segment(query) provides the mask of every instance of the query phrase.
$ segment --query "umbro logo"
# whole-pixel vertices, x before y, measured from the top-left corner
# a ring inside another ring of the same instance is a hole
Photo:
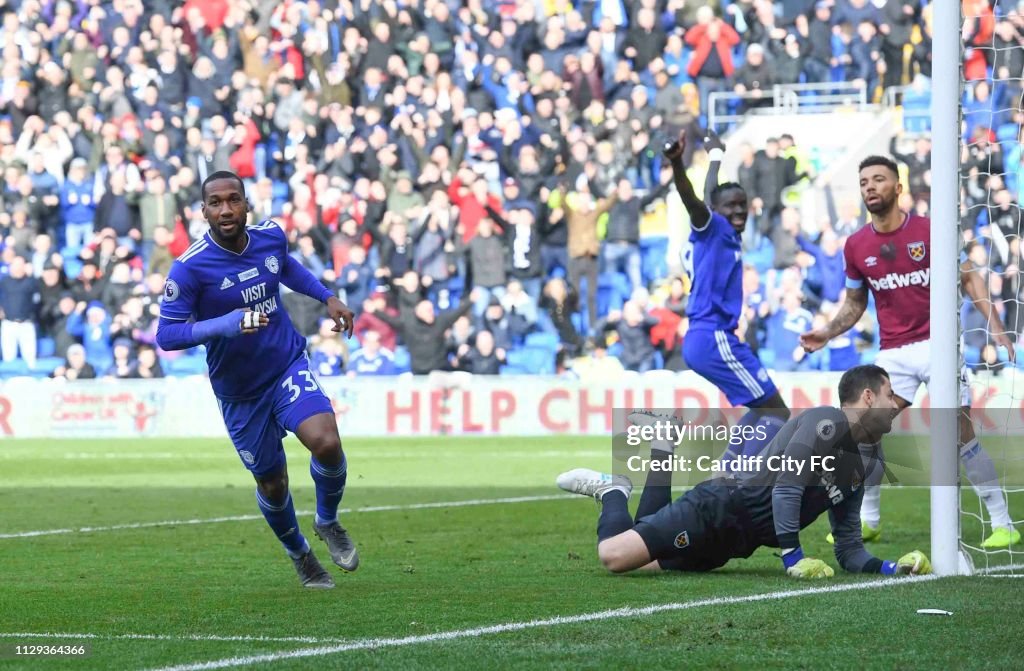
[[[865,259],[864,263],[868,267],[872,267],[877,265],[878,258],[874,256],[870,256]]]
[[[224,277],[222,284],[221,284],[219,289],[224,290],[234,286],[236,284],[227,277]]]

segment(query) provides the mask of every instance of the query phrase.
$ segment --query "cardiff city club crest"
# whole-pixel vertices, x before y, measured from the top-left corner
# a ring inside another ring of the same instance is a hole
[[[907,245],[908,252],[911,259],[916,262],[922,261],[926,255],[925,243],[922,240],[917,242],[909,243]]]
[[[265,260],[265,264],[267,268],[270,272],[274,274],[278,274],[279,270],[279,264],[276,256],[268,256]]]

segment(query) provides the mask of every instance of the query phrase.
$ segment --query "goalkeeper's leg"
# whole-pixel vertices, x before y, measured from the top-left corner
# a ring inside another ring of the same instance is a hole
[[[999,480],[994,463],[977,439],[970,415],[970,408],[965,406],[961,411],[959,419],[960,443],[960,459],[968,479],[989,513],[993,532],[982,544],[985,549],[996,549],[1008,547],[1020,541],[1020,533],[1014,529],[1008,509],[1007,501]]]
[[[638,522],[642,518],[655,513],[663,507],[671,503],[672,469],[657,470],[650,467],[634,519]],[[651,440],[651,460],[669,460],[673,453],[673,445],[668,441]]]

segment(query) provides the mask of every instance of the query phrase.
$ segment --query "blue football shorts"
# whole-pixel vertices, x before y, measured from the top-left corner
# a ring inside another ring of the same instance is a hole
[[[295,432],[305,419],[320,413],[333,413],[332,405],[311,369],[304,355],[291,364],[286,372],[260,397],[242,401],[219,401],[222,416],[233,444],[245,467],[258,478],[281,470],[286,464],[282,440],[288,431]]]

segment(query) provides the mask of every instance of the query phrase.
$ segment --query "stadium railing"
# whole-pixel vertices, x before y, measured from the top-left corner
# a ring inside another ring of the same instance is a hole
[[[872,106],[868,101],[868,92],[863,85],[850,82],[826,82],[782,85],[774,85],[770,90],[772,105],[739,112],[742,101],[765,100],[766,96],[751,92],[737,93],[732,91],[710,93],[708,101],[708,127],[717,133],[744,120],[749,114],[782,114],[825,113],[841,108],[853,107],[863,110]]]

